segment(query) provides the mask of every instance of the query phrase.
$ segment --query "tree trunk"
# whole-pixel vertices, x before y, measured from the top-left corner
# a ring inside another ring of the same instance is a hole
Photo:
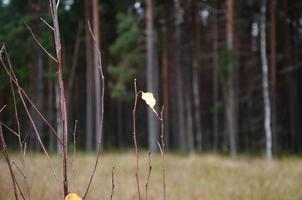
[[[146,15],[147,19],[146,24],[146,32],[147,36],[146,40],[147,46],[147,90],[154,93],[155,97],[159,98],[158,97],[158,73],[157,64],[155,61],[154,39],[153,20],[153,0],[147,0],[146,3]],[[147,115],[148,115],[147,120],[148,118],[148,137],[149,151],[152,152],[156,152],[157,150],[158,134],[159,123],[158,125],[158,120],[151,109],[148,108]]]
[[[199,7],[198,0],[195,5],[196,9],[195,10],[195,50],[193,68],[193,72],[192,76],[193,80],[193,92],[194,112],[194,120],[196,136],[197,142],[196,140],[197,146],[197,148],[200,152],[202,149],[202,135],[201,124],[200,107],[200,103],[199,82],[199,70],[201,63],[201,58],[200,60],[201,52],[201,48],[200,44],[201,40],[200,36],[201,32],[200,28],[201,26],[199,12]]]
[[[165,136],[166,150],[169,145],[170,141],[169,140],[169,127],[170,129],[169,122],[170,122],[169,117],[169,112],[170,108],[169,103],[170,98],[169,97],[169,78],[170,80],[169,72],[169,68],[168,51],[168,47],[167,42],[168,44],[167,31],[167,18],[165,15],[164,22],[162,29],[163,37],[162,60],[162,78],[163,90],[162,88],[163,104],[165,109],[164,118],[165,129],[164,130],[166,134],[164,134]]]
[[[269,90],[268,69],[267,57],[266,48],[266,0],[262,1],[261,9],[260,40],[261,45],[260,48],[261,55],[262,69],[262,85],[263,89],[264,109],[265,115],[264,124],[266,136],[266,158],[269,160],[273,159],[272,158],[272,142],[271,121],[271,111],[269,95]]]
[[[219,103],[218,100],[219,91],[218,84],[218,61],[219,57],[218,40],[218,30],[217,11],[213,13],[213,103],[214,107],[213,112],[213,130],[214,140],[214,144],[213,146],[215,151],[219,150],[218,149],[218,143],[219,119],[218,107],[217,104]],[[217,2],[215,0],[215,6],[217,6]]]
[[[99,133],[101,132],[100,128],[101,116],[101,95],[100,74],[99,65],[100,63],[98,53],[98,48],[100,47],[100,43],[99,22],[99,7],[98,0],[93,0],[92,4],[93,12],[93,30],[96,41],[93,41],[96,43],[93,45],[94,67],[94,74],[95,78],[94,82],[95,86],[95,133],[95,145],[97,148],[99,141]]]
[[[277,118],[276,101],[276,0],[271,0],[270,7],[271,27],[271,38],[270,36],[271,43],[270,41],[271,47],[271,96],[271,103],[272,125],[272,129],[273,143],[274,151],[276,152],[278,151],[277,140],[277,126],[276,122]]]
[[[174,51],[175,55],[175,59],[176,81],[176,89],[177,105],[178,133],[179,136],[178,139],[180,150],[184,152],[187,151],[187,143],[185,123],[185,113],[184,98],[183,86],[184,86],[183,82],[182,69],[180,57],[180,51],[181,45],[180,47],[181,37],[181,28],[180,26],[182,22],[183,18],[179,0],[174,0],[175,28],[175,47]]]
[[[233,60],[229,65],[229,71],[230,76],[229,76],[227,81],[226,102],[225,109],[226,115],[227,131],[229,136],[231,157],[236,159],[237,155],[237,146],[236,142],[237,130],[237,118],[235,92],[235,87],[234,83],[236,72],[234,65],[234,64]],[[232,0],[227,0],[227,44],[228,50],[232,53],[234,53],[234,1]]]
[[[87,22],[92,20],[91,19],[91,1],[87,0],[84,2],[85,12],[85,27],[86,53],[86,150],[90,151],[93,150],[93,146],[94,120],[93,111],[94,111],[93,90],[94,72],[93,67],[92,42],[91,35],[87,26]]]

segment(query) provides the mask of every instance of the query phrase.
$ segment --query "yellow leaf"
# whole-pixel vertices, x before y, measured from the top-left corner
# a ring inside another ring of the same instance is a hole
[[[154,107],[156,103],[156,101],[154,97],[153,93],[147,92],[146,93],[142,92],[142,98],[146,103],[146,104],[150,106],[150,107],[155,113]]]
[[[69,193],[65,198],[65,200],[83,200],[75,193]]]

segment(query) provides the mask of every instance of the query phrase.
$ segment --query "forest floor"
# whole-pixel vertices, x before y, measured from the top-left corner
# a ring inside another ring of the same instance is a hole
[[[268,162],[261,158],[251,158],[243,156],[234,161],[226,157],[212,154],[185,156],[174,154],[168,154],[166,157],[166,176],[167,200],[284,200],[297,200],[302,199],[302,158],[290,157],[275,160]],[[137,191],[135,175],[135,167],[136,159],[134,153],[106,153],[101,156],[100,163],[87,200],[109,200],[112,188],[111,177],[112,171],[112,167],[115,166],[114,177],[115,188],[114,189],[113,199],[120,200],[133,200],[137,199]],[[61,188],[56,181],[48,165],[46,157],[39,154],[28,154],[26,160],[26,164],[30,186],[32,200],[49,200],[62,199],[60,195]],[[76,157],[75,162],[75,171],[72,170],[72,159],[70,156],[69,173],[70,180],[69,186],[70,190],[79,194],[83,195],[90,177],[94,163],[95,155],[79,153]],[[153,166],[148,189],[148,200],[154,200],[163,199],[162,173],[159,154],[151,157]],[[13,196],[11,182],[9,172],[5,163],[1,158],[0,163],[0,200],[13,200]],[[145,199],[145,187],[148,171],[148,157],[147,153],[141,153],[140,166],[140,179],[142,199]],[[60,165],[61,163],[60,157],[55,155],[51,157],[56,167],[57,172],[57,176],[61,177]],[[20,175],[18,175],[19,184],[23,185],[22,180]],[[18,159],[15,155],[13,159]]]

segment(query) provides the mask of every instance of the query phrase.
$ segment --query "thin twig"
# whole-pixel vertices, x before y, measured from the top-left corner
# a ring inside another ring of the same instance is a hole
[[[19,172],[23,177],[26,177],[25,173],[23,172],[16,162],[12,161],[11,164],[14,165]]]
[[[55,178],[57,182],[59,181],[54,168],[52,160],[49,155],[42,141],[38,131],[35,123],[28,109],[22,94],[20,93],[19,93],[22,103],[32,126],[37,137],[38,141],[40,144],[43,150],[45,155],[46,155],[49,165]]]
[[[25,102],[24,98],[22,94],[23,92],[28,98],[26,99],[30,99],[29,98],[23,89],[21,88],[15,75],[11,64],[9,60],[9,58],[4,47],[4,51],[6,55],[6,59],[7,59],[9,65],[10,71],[4,62],[1,53],[0,59],[2,63],[5,70],[9,77],[18,88],[18,93],[21,99],[23,105],[25,109],[31,123],[33,127],[39,142],[42,147],[43,150],[46,155],[51,169],[53,173],[56,180],[58,180],[50,158],[46,149],[42,141],[36,128],[36,126],[32,118]],[[32,103],[30,104],[34,106],[34,104],[30,101],[28,102]],[[38,113],[40,113],[39,111]]]
[[[7,105],[5,105],[0,109],[0,113],[5,109]]]
[[[21,92],[26,99],[34,109],[41,118],[51,130],[52,134],[56,137],[57,140],[62,146],[63,144],[61,140],[58,136],[55,130],[48,121],[39,110],[35,105],[31,99],[27,94],[24,89],[20,86],[18,80],[15,75],[13,69],[8,55],[6,51],[4,45],[3,48],[7,62],[8,62],[8,68],[6,65],[2,57],[2,53],[0,56],[0,60],[6,72],[10,79],[18,89],[18,93],[20,93]]]
[[[25,198],[22,191],[20,186],[18,182],[16,180],[16,185],[21,197],[22,197],[23,200],[25,200]]]
[[[99,63],[98,67],[100,71],[101,78],[102,84],[101,103],[101,114],[100,123],[99,138],[97,148],[97,152],[96,159],[92,173],[90,177],[90,179],[84,195],[83,198],[83,200],[85,200],[89,191],[90,187],[91,184],[95,173],[98,165],[101,149],[101,144],[103,132],[103,127],[104,109],[104,102],[105,84],[105,80],[103,72],[101,58],[101,54],[100,50],[98,46],[96,46],[96,48],[98,51],[98,59]],[[94,40],[94,45],[96,45],[97,44],[95,39],[96,39],[91,29],[89,22],[88,23],[89,29],[92,37]]]
[[[146,193],[145,199],[148,200],[148,187],[151,174],[152,169],[151,160],[151,152],[149,152],[148,155],[148,173],[147,180],[145,185]]]
[[[59,61],[47,51],[39,41],[34,34],[31,28],[26,24],[25,25],[30,32],[33,38],[40,48],[52,59],[56,62],[57,62]]]
[[[20,135],[18,133],[7,126],[6,124],[1,121],[0,122],[5,128],[18,137]]]
[[[30,190],[30,189],[27,178],[25,170],[25,159],[23,151],[23,144],[21,136],[21,132],[20,123],[18,115],[18,111],[17,107],[15,91],[13,86],[12,79],[10,79],[10,84],[13,96],[14,111],[17,125],[17,134],[20,150],[20,155],[22,166],[24,170],[24,175],[23,177],[24,183],[26,187],[27,195],[29,200],[31,199]],[[24,140],[25,141],[27,136],[26,136]],[[12,71],[12,68],[11,69]]]
[[[20,123],[19,119],[18,114],[17,106],[15,93],[12,81],[10,78],[10,86],[12,91],[13,99],[14,110],[17,126],[17,134],[20,148],[21,154],[22,155],[23,148],[22,146],[22,142],[20,130]],[[22,157],[21,158],[22,160]]]
[[[7,163],[10,173],[13,185],[14,192],[15,198],[16,200],[20,199],[18,197],[17,186],[16,182],[17,182],[14,172],[13,172],[9,156],[6,144],[4,138],[2,127],[1,123],[0,125],[0,145],[2,153],[4,158]]]
[[[161,127],[161,136],[160,134],[161,141],[161,145],[159,142],[158,144],[161,154],[162,164],[161,162],[163,177],[163,182],[164,196],[164,200],[166,200],[166,177],[165,170],[166,172],[165,165],[165,155],[164,157],[165,150],[164,133],[164,106],[162,106],[160,117]]]
[[[62,63],[61,41],[60,36],[60,32],[58,18],[58,8],[60,1],[53,0],[49,0],[50,4],[50,8],[52,17],[54,30],[54,32],[53,30],[56,53],[57,67],[57,77],[59,90],[60,108],[61,125],[62,129],[63,154],[63,194],[65,198],[69,193],[68,188],[68,174],[67,159],[68,157],[67,152],[68,140],[67,142],[68,136],[68,130],[67,111],[65,95],[64,88],[63,76]]]
[[[40,16],[40,20],[46,24],[53,32],[54,30],[54,28],[45,20],[41,17]]]
[[[73,152],[72,165],[73,173],[73,177],[75,177],[75,164],[76,148],[76,133],[78,120],[75,120],[73,134],[72,133],[73,137]]]
[[[110,198],[112,200],[113,198],[114,190],[115,186],[114,179],[114,173],[115,167],[113,167],[112,170],[112,186]]]
[[[137,88],[136,79],[134,79],[134,84],[135,96],[135,100],[133,109],[132,113],[133,121],[133,139],[135,147],[136,155],[136,172],[135,174],[137,187],[138,197],[139,200],[141,199],[140,191],[139,176],[139,151],[137,143],[136,134],[136,112],[137,102],[138,96],[140,92],[137,92]]]

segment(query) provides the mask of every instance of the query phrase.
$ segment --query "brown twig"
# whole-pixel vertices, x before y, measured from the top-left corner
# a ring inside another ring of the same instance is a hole
[[[5,105],[0,109],[0,113],[1,112],[5,109],[7,105]]]
[[[113,198],[114,190],[115,186],[114,179],[114,173],[115,167],[113,167],[112,170],[112,188],[110,198],[112,200]]]
[[[25,171],[25,157],[22,155],[26,155],[23,152],[23,144],[21,136],[21,132],[20,123],[18,115],[18,111],[17,107],[15,91],[13,86],[12,79],[10,79],[10,84],[13,96],[14,111],[17,125],[17,134],[20,150],[20,155],[22,166],[24,170]],[[30,193],[30,189],[27,178],[26,173],[27,172],[24,172],[23,175],[24,184],[25,184],[27,192],[28,198],[30,200],[31,198]],[[25,137],[24,142],[26,139]],[[11,69],[12,71],[12,68]]]
[[[21,155],[23,154],[22,151],[23,151],[22,142],[20,130],[20,124],[18,114],[17,106],[16,102],[16,98],[14,89],[13,84],[11,78],[10,81],[10,85],[13,97],[13,100],[14,110],[17,126],[17,133],[20,149],[21,153],[20,151]],[[21,158],[22,160],[22,155]]]
[[[2,127],[1,123],[0,126],[0,145],[2,153],[4,158],[7,163],[10,173],[13,185],[14,192],[15,198],[16,200],[20,199],[18,197],[17,186],[17,182],[14,172],[13,172],[9,156],[6,144],[4,138]]]
[[[45,20],[41,17],[40,16],[40,20],[44,23],[47,25],[45,26],[48,26],[53,32],[54,30],[54,28]]]
[[[18,182],[16,180],[16,185],[21,197],[22,197],[23,200],[25,200],[25,198],[22,191],[20,186]]]
[[[25,25],[30,32],[33,38],[40,48],[51,58],[56,62],[57,62],[59,61],[47,51],[39,41],[34,34],[31,28],[26,24]]]
[[[161,139],[161,143],[158,142],[159,150],[160,148],[162,162],[161,167],[162,165],[163,181],[164,196],[164,200],[166,200],[166,182],[165,165],[165,159],[164,155],[165,151],[164,132],[164,115],[163,117],[164,111],[164,106],[162,106],[160,117],[159,120],[160,118],[161,126],[161,133],[160,137]]]
[[[53,30],[56,53],[57,67],[57,75],[59,91],[60,104],[60,108],[61,126],[63,128],[62,132],[63,152],[63,187],[64,196],[65,198],[68,194],[68,180],[67,159],[67,137],[68,133],[67,118],[67,112],[65,96],[64,91],[63,72],[62,67],[62,58],[61,47],[60,32],[58,18],[58,11],[59,1],[53,0],[49,0],[50,5],[50,9],[52,18],[54,31]]]
[[[0,122],[4,127],[16,136],[18,137],[19,136],[17,132],[13,130],[4,123],[2,122]]]
[[[145,185],[146,193],[145,199],[148,200],[148,186],[151,174],[152,169],[151,160],[151,152],[149,152],[148,155],[148,173],[147,180]]]
[[[19,84],[18,80],[15,75],[10,61],[9,57],[7,53],[4,45],[3,45],[1,53],[4,52],[8,64],[8,68],[6,65],[2,57],[2,54],[0,54],[0,60],[7,74],[17,88],[19,94],[22,93],[22,94],[34,109],[36,112],[46,124],[51,130],[53,135],[55,136],[58,142],[62,145],[63,145],[62,141],[61,140],[58,136],[55,130],[48,121],[38,109],[22,87]]]
[[[73,137],[73,153],[72,164],[73,174],[73,178],[75,175],[75,163],[76,147],[76,133],[78,120],[75,120],[73,134],[72,133]]]
[[[46,155],[49,165],[56,180],[58,181],[58,178],[55,171],[54,167],[52,163],[53,163],[43,143],[40,136],[35,123],[28,109],[22,94],[21,93],[19,94],[23,105],[32,126],[37,137],[38,141],[40,144],[43,150],[45,155]]]
[[[138,197],[139,200],[141,199],[140,191],[139,176],[139,151],[137,143],[136,134],[136,114],[137,102],[138,96],[140,92],[137,92],[137,88],[136,79],[134,79],[135,98],[135,100],[134,105],[132,113],[133,121],[133,139],[135,147],[136,155],[136,172],[135,174],[137,187]]]
[[[96,159],[92,173],[90,177],[90,179],[84,195],[83,198],[83,200],[85,200],[89,191],[94,175],[98,165],[101,149],[101,144],[103,132],[103,127],[104,109],[104,101],[105,85],[105,81],[102,66],[101,57],[101,53],[98,46],[96,46],[96,48],[98,52],[98,59],[99,63],[98,67],[100,71],[101,78],[102,84],[101,103],[101,114],[100,123],[99,138],[97,148],[97,152]],[[88,24],[89,30],[94,41],[94,45],[96,45],[96,39],[93,33],[89,21]]]

